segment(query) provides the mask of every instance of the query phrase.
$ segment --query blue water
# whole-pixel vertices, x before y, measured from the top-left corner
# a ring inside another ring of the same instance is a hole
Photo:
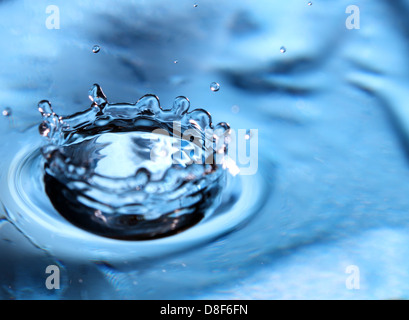
[[[58,31],[45,28],[47,1],[0,1],[0,106],[12,110],[0,119],[1,154],[0,169],[0,297],[6,299],[36,298],[131,299],[218,299],[323,298],[376,299],[409,297],[408,220],[409,169],[408,160],[409,114],[406,110],[409,80],[407,29],[408,1],[356,1],[361,13],[360,30],[348,30],[345,26],[347,1],[315,1],[288,0],[284,1],[206,0],[195,5],[190,1],[117,1],[115,7],[108,2],[54,1],[60,7],[61,27]],[[94,83],[99,83],[113,102],[136,102],[143,94],[152,93],[160,97],[162,105],[171,106],[174,98],[182,95],[189,98],[193,107],[207,109],[217,121],[227,121],[232,128],[258,129],[259,163],[257,175],[235,177],[234,205],[220,209],[220,215],[175,236],[143,242],[113,240],[94,235],[70,224],[55,211],[42,190],[41,169],[36,152],[43,142],[37,130],[41,120],[36,107],[39,100],[49,99],[59,114],[72,114],[90,106],[86,91]],[[53,263],[61,267],[61,290],[50,291],[45,288],[45,268]],[[345,269],[352,264],[360,268],[360,290],[347,290]],[[209,89],[212,82],[220,84],[219,92]],[[92,52],[95,44],[101,46],[98,53]]]

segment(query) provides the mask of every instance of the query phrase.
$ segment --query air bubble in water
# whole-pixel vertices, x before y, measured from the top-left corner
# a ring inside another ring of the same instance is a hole
[[[101,49],[99,45],[94,45],[92,49],[93,53],[97,53],[100,52],[100,48]]]
[[[197,6],[198,8],[198,4],[194,4],[195,9]]]
[[[283,45],[280,49],[281,54],[282,53],[285,53],[286,51],[286,49]]]
[[[220,84],[216,82],[212,82],[210,86],[210,89],[214,92],[216,92],[220,90]]]
[[[12,115],[12,112],[11,108],[7,107],[2,111],[2,115],[6,117],[8,117]]]
[[[311,6],[312,4],[312,2],[310,0],[308,3],[308,6]]]

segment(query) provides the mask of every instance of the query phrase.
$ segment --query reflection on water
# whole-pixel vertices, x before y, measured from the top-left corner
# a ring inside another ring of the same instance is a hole
[[[314,0],[312,6],[306,1],[222,1],[210,0],[196,4],[186,0],[170,4],[165,1],[118,1],[114,7],[104,0],[97,6],[79,1],[54,1],[60,10],[61,27],[58,31],[45,28],[47,2],[0,1],[1,50],[0,63],[0,103],[2,107],[0,182],[2,209],[0,215],[0,297],[8,298],[264,298],[408,298],[407,248],[409,173],[407,160],[409,117],[406,107],[408,82],[407,39],[409,4],[405,1],[355,1],[361,12],[361,30],[348,30],[345,25],[347,1]],[[157,94],[166,106],[177,96],[188,96],[193,106],[207,109],[217,119],[227,120],[233,128],[259,129],[259,169],[256,175],[236,180],[242,191],[230,193],[237,205],[232,208],[220,208],[221,214],[176,236],[137,244],[91,236],[70,225],[53,211],[46,197],[37,197],[33,192],[43,187],[39,179],[20,180],[23,170],[37,170],[39,163],[26,157],[39,145],[37,102],[45,98],[58,105],[61,114],[72,114],[88,104],[82,95],[90,83],[101,83],[111,101],[128,101],[148,93]],[[50,291],[45,288],[45,268],[51,264],[60,265],[62,290]],[[346,267],[358,265],[361,276],[360,291],[345,289]],[[208,88],[214,81],[220,86],[218,91]],[[101,48],[97,55],[93,52],[96,43]],[[25,207],[15,200],[24,199]]]

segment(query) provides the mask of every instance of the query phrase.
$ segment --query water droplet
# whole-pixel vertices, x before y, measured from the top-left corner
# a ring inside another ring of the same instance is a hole
[[[245,138],[246,140],[250,140],[251,138],[251,132],[252,131],[248,130],[246,132]]]
[[[7,107],[2,111],[2,115],[6,117],[8,117],[12,115],[12,112],[11,108]]]
[[[40,136],[41,135],[45,137],[47,137],[49,134],[51,130],[51,127],[48,121],[44,121],[40,124],[39,129]]]
[[[281,54],[282,53],[285,53],[286,51],[286,49],[283,45],[280,49]]]
[[[214,92],[216,92],[220,90],[220,84],[216,82],[212,82],[210,85],[210,89]]]
[[[98,84],[94,84],[89,91],[89,97],[92,102],[96,105],[98,106],[102,106],[106,104],[107,102],[107,98],[104,93],[102,89]]]
[[[312,4],[312,2],[310,0],[308,3],[308,6],[311,6]]]
[[[226,122],[221,122],[215,126],[214,133],[216,135],[219,137],[223,136],[227,132],[231,129],[230,128],[229,124],[225,123]]]
[[[99,45],[94,45],[92,49],[93,53],[97,53],[100,52],[100,48],[101,49]]]
[[[198,8],[198,4],[194,4],[195,9],[197,6]]]
[[[190,105],[190,101],[185,97],[180,96],[175,99],[173,105],[172,110],[175,114],[180,115],[184,115],[189,109]]]
[[[174,64],[178,64],[179,61],[178,60],[174,60]]]
[[[201,109],[196,109],[189,114],[190,118],[189,122],[198,129],[203,130],[211,125],[212,121],[211,115],[205,110]]]
[[[38,103],[38,110],[44,118],[45,117],[49,117],[53,114],[53,110],[50,102],[46,100],[43,100]]]
[[[233,105],[231,109],[232,112],[236,114],[240,112],[240,107],[237,105]]]
[[[138,101],[136,105],[139,110],[148,111],[152,112],[153,114],[158,115],[162,112],[162,108],[161,110],[160,105],[159,99],[158,97],[154,95],[148,94],[143,97]]]

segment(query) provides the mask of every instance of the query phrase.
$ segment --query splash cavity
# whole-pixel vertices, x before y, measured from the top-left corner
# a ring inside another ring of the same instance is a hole
[[[43,118],[38,130],[47,142],[42,148],[45,190],[53,206],[64,218],[82,229],[105,237],[126,240],[147,240],[173,235],[193,226],[212,213],[219,203],[226,182],[226,163],[230,129],[226,123],[221,123],[213,127],[210,114],[204,110],[198,109],[189,112],[190,102],[186,97],[177,97],[171,109],[162,109],[156,96],[146,95],[134,104],[110,104],[99,85],[94,85],[88,93],[93,105],[88,110],[62,118],[56,114],[48,101],[40,101],[38,108]]]

